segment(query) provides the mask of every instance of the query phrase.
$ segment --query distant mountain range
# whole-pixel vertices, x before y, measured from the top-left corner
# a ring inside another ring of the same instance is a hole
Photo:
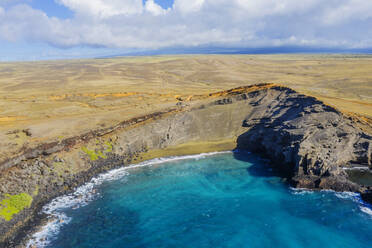
[[[310,54],[313,53],[321,53],[328,54],[326,53],[337,54],[372,54],[372,48],[355,49],[333,48],[310,47],[290,46],[283,46],[279,47],[270,47],[248,48],[237,47],[235,48],[213,47],[200,47],[172,48],[168,48],[152,50],[143,50],[119,54],[115,54],[96,57],[99,58],[106,58],[126,56],[143,56],[173,54],[278,54],[287,53],[285,54],[306,53]]]

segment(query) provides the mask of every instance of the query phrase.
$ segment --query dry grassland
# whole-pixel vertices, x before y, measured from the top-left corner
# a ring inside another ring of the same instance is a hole
[[[67,138],[90,130],[112,125],[121,121],[175,105],[180,99],[192,101],[194,95],[207,94],[240,86],[262,83],[275,83],[290,87],[305,94],[314,96],[343,111],[367,118],[372,118],[372,56],[362,55],[181,55],[174,56],[133,57],[106,59],[0,63],[0,142],[1,150],[0,159],[10,155],[23,147],[29,147],[42,142]]]

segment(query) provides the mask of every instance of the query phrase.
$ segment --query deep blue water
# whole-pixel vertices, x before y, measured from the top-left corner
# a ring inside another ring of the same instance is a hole
[[[64,224],[56,235],[48,238],[50,242],[47,247],[60,248],[71,247],[88,248],[147,247],[155,248],[170,247],[295,247],[338,247],[359,247],[372,248],[372,217],[361,209],[368,211],[358,200],[358,196],[351,194],[338,194],[331,192],[319,192],[297,191],[292,189],[270,169],[266,162],[253,155],[238,153],[227,153],[196,159],[179,160],[145,167],[141,167],[128,170],[129,174],[117,180],[106,182],[96,187],[96,197],[85,206],[76,209],[68,208],[60,210],[71,219],[68,223]]]

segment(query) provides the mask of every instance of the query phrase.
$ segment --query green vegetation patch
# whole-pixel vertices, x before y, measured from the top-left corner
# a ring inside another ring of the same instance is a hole
[[[112,143],[111,143],[107,141],[103,144],[105,144],[105,149],[106,147],[105,152],[106,153],[111,153],[113,151],[113,147]]]
[[[86,147],[82,147],[82,151],[88,155],[90,159],[90,160],[94,161],[100,158],[106,159],[107,157],[106,155],[113,152],[113,146],[111,142],[107,141],[101,144],[99,140],[96,140],[96,148],[92,150],[91,150]]]
[[[100,151],[96,152],[95,150],[89,150],[88,148],[84,147],[82,147],[82,151],[86,153],[92,161],[94,161],[100,158],[106,159],[105,158],[107,157]]]
[[[17,195],[13,195],[5,194],[5,199],[3,199],[0,203],[0,217],[1,217],[7,221],[9,221],[14,217],[12,216],[16,214],[23,210],[23,209],[31,207],[31,206],[33,199],[29,194],[25,193],[22,193]]]

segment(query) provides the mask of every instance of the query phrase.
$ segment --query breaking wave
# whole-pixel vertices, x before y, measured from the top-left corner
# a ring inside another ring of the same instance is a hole
[[[99,192],[96,191],[96,187],[105,182],[113,181],[124,178],[128,175],[130,170],[136,168],[149,166],[182,160],[188,160],[192,159],[197,160],[210,156],[221,154],[233,153],[230,151],[224,151],[222,152],[216,152],[204,153],[193,155],[177,156],[158,158],[146,161],[126,167],[111,170],[95,177],[89,182],[77,188],[73,193],[55,198],[49,203],[42,208],[42,212],[48,215],[48,220],[46,224],[40,228],[40,230],[33,234],[26,247],[28,248],[37,247],[46,247],[59,232],[62,226],[69,223],[71,218],[61,211],[68,208],[75,209],[85,206],[94,199],[99,196]]]

